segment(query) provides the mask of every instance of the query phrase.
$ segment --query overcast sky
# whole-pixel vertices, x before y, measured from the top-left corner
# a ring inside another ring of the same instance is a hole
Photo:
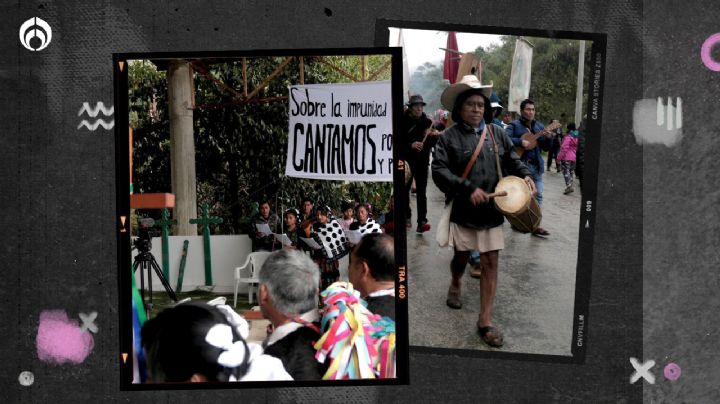
[[[445,48],[447,43],[447,32],[427,30],[402,29],[404,41],[404,45],[408,63],[409,73],[412,74],[415,69],[426,62],[430,62],[436,64],[444,60],[444,56],[445,52],[439,48]],[[457,33],[457,37],[458,47],[460,52],[471,52],[481,45],[485,47],[493,43],[500,44],[499,35],[467,33]],[[390,46],[397,46],[398,29],[394,28],[390,28]]]

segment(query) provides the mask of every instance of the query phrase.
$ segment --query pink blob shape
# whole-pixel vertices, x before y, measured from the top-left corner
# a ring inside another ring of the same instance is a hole
[[[701,58],[705,66],[709,69],[713,71],[720,71],[720,63],[714,60],[711,55],[711,50],[714,45],[720,42],[720,33],[716,33],[707,38],[703,44],[701,50]]]
[[[38,357],[41,361],[61,364],[68,362],[76,364],[82,363],[92,351],[94,344],[93,336],[89,332],[81,330],[76,320],[70,321],[64,310],[47,310],[40,313],[39,327],[36,339],[36,345]]]
[[[665,378],[669,380],[674,381],[679,379],[681,374],[681,370],[680,366],[674,363],[670,363],[664,367],[664,374]]]

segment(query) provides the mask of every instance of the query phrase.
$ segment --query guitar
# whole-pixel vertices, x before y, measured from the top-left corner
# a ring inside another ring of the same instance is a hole
[[[551,132],[562,126],[559,122],[557,122],[550,124],[541,131],[535,134],[531,133],[529,129],[527,133],[522,135],[521,138],[523,140],[527,140],[529,143],[528,147],[524,148],[521,146],[515,147],[515,151],[521,158],[526,150],[531,150],[537,147],[537,141],[540,136],[545,136],[552,137],[553,133]]]

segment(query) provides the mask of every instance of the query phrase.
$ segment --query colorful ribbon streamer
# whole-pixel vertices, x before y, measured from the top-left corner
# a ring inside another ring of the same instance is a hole
[[[321,293],[325,306],[325,312],[321,322],[322,336],[315,345],[317,361],[324,363],[330,362],[323,380],[395,378],[395,351],[396,343],[395,324],[392,319],[374,314],[368,311],[367,304],[353,288],[351,284],[337,281]]]

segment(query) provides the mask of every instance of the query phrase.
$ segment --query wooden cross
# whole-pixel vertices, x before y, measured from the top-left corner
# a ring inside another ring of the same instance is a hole
[[[204,261],[205,263],[205,286],[212,286],[213,283],[212,278],[211,255],[210,246],[210,230],[209,228],[210,224],[219,224],[223,222],[222,217],[209,216],[209,208],[207,204],[203,204],[202,217],[198,219],[190,219],[190,224],[200,224],[203,228]]]
[[[162,263],[163,273],[166,279],[170,280],[169,275],[169,228],[174,225],[177,224],[177,220],[170,218],[169,210],[165,207],[162,211],[162,219],[155,221],[155,226],[161,228],[162,252]]]

